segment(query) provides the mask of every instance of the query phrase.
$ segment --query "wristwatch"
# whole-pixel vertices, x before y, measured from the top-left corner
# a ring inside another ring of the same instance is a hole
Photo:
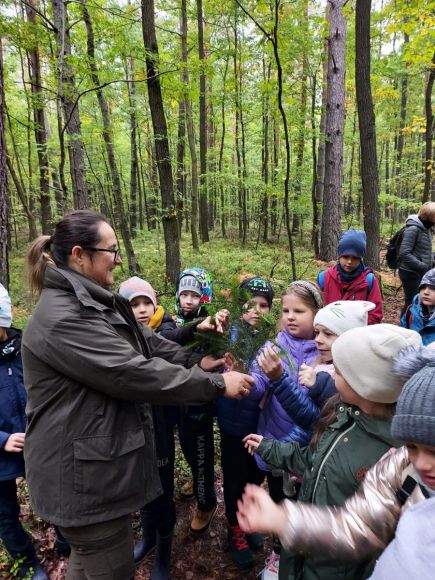
[[[222,375],[220,374],[214,374],[211,380],[216,390],[216,392],[218,397],[224,396],[226,391],[226,387],[224,379]]]

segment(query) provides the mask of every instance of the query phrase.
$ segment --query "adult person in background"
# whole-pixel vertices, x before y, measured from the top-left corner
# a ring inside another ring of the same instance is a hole
[[[413,214],[409,215],[406,221],[406,227],[400,247],[398,261],[398,266],[399,276],[403,286],[405,301],[402,314],[411,303],[414,297],[418,293],[420,283],[423,276],[432,266],[432,229],[435,223],[435,202],[426,202],[420,208],[417,214]]]
[[[33,243],[28,254],[29,275],[32,287],[40,296],[34,313],[24,333],[22,350],[25,383],[28,393],[28,424],[25,450],[31,503],[36,513],[57,525],[71,546],[71,556],[66,579],[130,580],[134,578],[133,543],[129,514],[151,501],[160,493],[151,415],[148,404],[200,404],[221,395],[240,397],[248,394],[252,380],[248,376],[235,372],[221,374],[204,372],[196,362],[206,369],[222,366],[223,360],[215,361],[205,357],[200,360],[177,345],[154,334],[152,330],[137,324],[128,301],[111,291],[114,268],[121,263],[115,232],[102,215],[89,211],[75,211],[56,224],[54,236],[42,236]]]

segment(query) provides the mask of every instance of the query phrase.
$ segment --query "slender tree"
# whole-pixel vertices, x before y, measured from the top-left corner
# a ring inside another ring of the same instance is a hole
[[[368,264],[374,268],[379,268],[379,222],[380,216],[378,194],[379,189],[378,180],[378,170],[376,146],[376,135],[375,118],[371,88],[370,65],[370,22],[371,0],[357,0],[355,16],[355,33],[356,51],[355,68],[356,90],[360,137],[361,161],[361,175],[363,194],[363,203],[364,225],[368,240],[366,258]]]
[[[435,53],[433,54],[430,69],[427,75],[427,79],[425,93],[425,115],[426,119],[425,136],[425,149],[424,166],[425,174],[423,198],[424,202],[430,200],[435,201],[435,188],[431,188],[433,159],[432,158],[432,143],[434,136],[434,117],[432,107],[432,93],[435,77]]]
[[[86,26],[87,36],[87,49],[88,63],[97,96],[98,103],[103,123],[103,136],[108,162],[113,190],[114,201],[115,205],[115,221],[121,233],[126,253],[130,273],[133,274],[137,272],[137,263],[131,239],[126,213],[124,208],[120,174],[117,166],[113,141],[113,132],[111,122],[109,107],[102,89],[95,57],[95,41],[92,21],[87,6],[86,0],[80,0],[83,12],[83,18]]]
[[[148,95],[154,134],[156,158],[160,181],[160,186],[162,202],[162,218],[165,242],[166,260],[166,275],[175,285],[180,269],[180,248],[173,179],[166,119],[164,109],[158,69],[159,55],[155,27],[154,0],[142,0],[141,4],[142,10],[142,27],[146,58]]]
[[[5,116],[4,97],[3,53],[2,44],[2,39],[0,34],[0,283],[9,288],[9,272],[8,249],[9,221],[8,209],[9,205],[6,160]]]
[[[47,145],[48,139],[48,128],[42,84],[41,61],[38,47],[36,39],[31,45],[28,51],[29,65],[29,73],[32,96],[32,104],[34,120],[34,131],[38,158],[41,218],[42,232],[45,234],[50,234],[52,230],[52,217],[50,191],[48,151]],[[30,0],[24,4],[28,22],[32,25],[36,27],[37,0]]]
[[[209,242],[208,221],[207,177],[207,117],[206,94],[206,82],[205,61],[204,38],[203,13],[203,4],[202,0],[197,0],[198,49],[200,63],[199,88],[199,133],[200,155],[200,196],[199,200],[200,212],[200,226],[201,238],[203,242]]]
[[[325,165],[320,250],[322,260],[330,260],[335,259],[340,230],[341,196],[343,165],[343,149],[345,114],[345,81],[346,65],[345,61],[347,24],[343,12],[343,7],[347,0],[330,0],[327,15],[329,20],[327,94],[325,126]]]

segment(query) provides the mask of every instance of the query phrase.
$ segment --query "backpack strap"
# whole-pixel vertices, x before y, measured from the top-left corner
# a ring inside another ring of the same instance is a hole
[[[368,281],[367,296],[367,300],[373,288],[375,276],[373,272],[369,272],[366,277],[367,283]]]
[[[397,491],[396,496],[399,502],[400,506],[403,506],[412,494],[414,490],[417,485],[417,481],[412,477],[408,475],[402,484],[402,487]]]
[[[409,304],[407,308],[405,314],[405,319],[407,328],[409,328],[411,327],[412,319],[412,313],[411,308],[412,304]]]
[[[324,271],[320,271],[317,277],[317,282],[319,286],[322,291],[324,290],[325,280],[325,271],[323,270]]]

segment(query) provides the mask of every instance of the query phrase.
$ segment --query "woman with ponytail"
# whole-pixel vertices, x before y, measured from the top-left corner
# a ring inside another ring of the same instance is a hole
[[[71,555],[66,579],[132,580],[134,576],[133,541],[129,520],[130,514],[157,497],[161,492],[155,455],[152,420],[148,404],[199,404],[215,399],[220,393],[234,398],[248,395],[252,379],[240,373],[230,372],[223,375],[203,371],[221,367],[224,361],[204,360],[179,346],[155,335],[152,330],[137,323],[128,301],[110,290],[114,282],[113,270],[122,263],[115,233],[103,215],[84,210],[72,212],[59,222],[52,237],[42,236],[33,243],[28,255],[29,276],[32,289],[40,298],[24,333],[22,349],[24,380],[28,394],[28,423],[24,453],[27,467],[27,479],[33,508],[39,516],[57,525],[71,546]]]

